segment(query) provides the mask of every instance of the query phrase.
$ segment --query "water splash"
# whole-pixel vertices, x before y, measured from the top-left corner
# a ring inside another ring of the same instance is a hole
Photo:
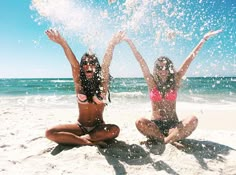
[[[105,44],[109,39],[113,33],[119,30],[124,30],[137,39],[139,34],[148,36],[145,40],[151,40],[157,43],[161,40],[165,40],[172,43],[178,35],[190,39],[191,33],[185,33],[176,27],[171,26],[168,20],[171,19],[180,19],[183,14],[182,9],[177,9],[170,1],[158,0],[159,1],[153,0],[149,1],[145,0],[127,0],[123,3],[118,1],[112,1],[106,5],[97,3],[91,0],[85,3],[78,0],[62,0],[58,2],[51,0],[32,0],[31,9],[37,11],[38,15],[34,20],[40,24],[44,21],[49,21],[52,28],[56,28],[64,32],[79,36],[83,43],[92,47],[98,47]]]
[[[31,0],[31,9],[37,13],[33,18],[39,25],[46,22],[50,23],[51,28],[55,28],[65,35],[77,40],[82,44],[95,51],[102,50],[107,46],[107,43],[115,32],[122,30],[126,31],[127,35],[138,43],[144,49],[151,49],[153,53],[156,52],[160,54],[164,54],[168,53],[172,56],[186,57],[186,51],[189,51],[189,45],[192,47],[203,37],[206,32],[223,28],[225,34],[217,37],[222,39],[206,52],[207,56],[203,63],[211,62],[212,58],[219,60],[213,67],[225,66],[232,65],[232,55],[235,55],[235,49],[232,47],[235,46],[235,30],[234,19],[233,14],[235,14],[235,4],[229,1],[201,0],[197,2],[176,0],[113,0],[98,2],[94,0],[80,1],[82,0],[61,0],[57,2],[53,0]],[[235,72],[235,67],[231,66],[232,71]],[[205,70],[205,75],[209,74],[208,70]],[[190,44],[182,44],[186,42]],[[216,74],[213,71],[212,75]]]

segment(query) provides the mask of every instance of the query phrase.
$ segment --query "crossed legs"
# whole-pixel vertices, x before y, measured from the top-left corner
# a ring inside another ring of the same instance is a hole
[[[162,142],[166,144],[169,143],[173,143],[180,140],[185,138],[189,136],[196,128],[198,123],[198,121],[197,117],[193,116],[189,117],[184,119],[174,128],[169,129],[169,132],[167,136],[165,136],[161,133],[159,129],[155,123],[145,118],[141,118],[137,120],[135,124],[136,124],[137,129],[144,135],[151,139],[156,140]]]
[[[97,127],[89,133],[84,135],[83,131],[78,126],[77,124],[65,124],[63,125],[58,125],[47,130],[46,129],[45,135],[48,139],[53,141],[59,144],[63,144],[82,145],[96,145],[103,141],[108,140],[115,138],[119,135],[120,130],[118,126],[110,124],[104,124]]]

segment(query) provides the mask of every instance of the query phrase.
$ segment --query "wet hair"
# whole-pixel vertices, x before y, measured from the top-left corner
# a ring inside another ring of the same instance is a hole
[[[172,89],[176,89],[177,85],[176,84],[175,77],[176,79],[176,72],[174,68],[173,62],[167,57],[163,56],[162,56],[158,58],[157,59],[154,64],[153,75],[155,82],[156,80],[157,85],[157,89],[159,90],[163,97],[164,97],[167,92]],[[168,72],[168,74],[166,82],[162,83],[161,80],[161,79],[157,73],[163,67],[161,67],[157,64],[161,62],[165,62],[165,70],[169,71]]]
[[[102,82],[101,67],[99,63],[99,61],[95,54],[93,54],[85,53],[82,57],[80,63],[80,76],[82,89],[80,93],[81,93],[87,96],[87,99],[89,103],[93,102],[93,97],[95,94],[98,98],[101,97]],[[95,65],[95,71],[94,75],[91,79],[87,79],[83,68],[84,65],[88,63],[86,63],[86,58],[91,59],[93,59],[93,61]],[[109,96],[109,100],[110,102],[110,98]],[[110,94],[109,95],[110,97]]]

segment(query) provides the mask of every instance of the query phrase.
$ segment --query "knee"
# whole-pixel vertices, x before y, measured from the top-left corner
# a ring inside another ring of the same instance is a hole
[[[53,129],[47,129],[45,132],[45,137],[49,139],[51,139],[54,133]]]
[[[135,124],[137,128],[141,128],[147,123],[146,120],[148,119],[142,118],[138,118],[140,119],[136,120]]]
[[[193,128],[194,129],[197,127],[198,123],[198,118],[195,116],[191,116],[188,121],[187,124],[188,126]]]
[[[117,137],[118,136],[120,132],[120,128],[118,126],[114,125],[110,128],[110,133],[111,133],[113,138]]]
[[[192,125],[196,128],[198,124],[198,118],[196,116],[192,116],[190,121]]]

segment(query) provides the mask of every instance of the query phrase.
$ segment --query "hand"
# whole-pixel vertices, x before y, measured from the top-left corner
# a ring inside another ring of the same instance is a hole
[[[126,41],[128,43],[132,42],[132,40],[126,36],[123,38],[123,41]]]
[[[106,104],[105,95],[104,98],[102,97],[104,99],[99,99],[96,95],[94,96],[93,96],[92,100],[93,98],[93,102],[95,102],[97,104]]]
[[[130,44],[131,42],[132,44],[132,41],[125,33],[122,39],[124,41]]]
[[[203,38],[206,40],[215,35],[223,31],[224,30],[217,30],[215,31],[211,31],[206,34],[205,34]]]
[[[48,30],[45,32],[49,39],[61,45],[65,42],[64,38],[61,36],[59,32],[52,29]]]
[[[113,37],[111,41],[113,45],[115,45],[119,43],[123,40],[125,36],[125,32],[123,31],[119,31],[121,32],[116,33]]]

